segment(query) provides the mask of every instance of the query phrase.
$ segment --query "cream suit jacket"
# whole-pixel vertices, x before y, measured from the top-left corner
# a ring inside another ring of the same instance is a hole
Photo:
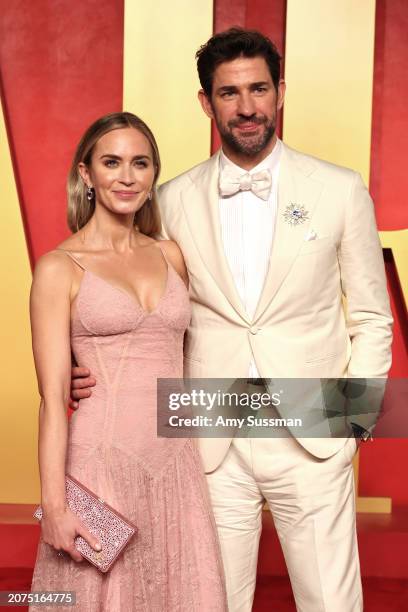
[[[221,235],[218,196],[219,153],[160,187],[159,200],[164,236],[177,242],[183,253],[189,273],[192,317],[185,344],[185,376],[189,378],[247,378],[252,354],[261,378],[360,377],[386,377],[391,361],[392,320],[386,286],[383,258],[371,198],[358,173],[303,154],[284,145],[281,159],[276,222],[269,269],[254,318],[250,318],[245,311],[238,294],[224,252]],[[200,447],[206,471],[212,471],[220,464],[228,449],[231,439],[200,439]],[[312,454],[321,458],[329,457],[339,450],[346,440],[327,438],[299,438],[300,443]],[[285,219],[284,213],[291,204],[302,205],[307,212],[308,220],[292,227]],[[307,241],[310,230],[317,238]]]

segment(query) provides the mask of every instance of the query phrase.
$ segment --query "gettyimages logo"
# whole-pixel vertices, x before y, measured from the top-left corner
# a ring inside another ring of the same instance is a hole
[[[389,379],[379,378],[363,379],[351,378],[323,379],[317,378],[293,379],[224,379],[157,379],[157,435],[165,437],[277,437],[348,438],[356,431],[367,431],[375,437],[408,437],[408,413],[403,408],[408,400],[407,379]]]
[[[215,392],[208,392],[203,389],[193,389],[189,392],[177,393],[170,393],[168,404],[170,410],[177,410],[183,407],[199,407],[207,411],[222,407],[246,407],[254,410],[258,410],[263,407],[274,406],[279,406],[281,403],[281,395],[284,391],[275,392],[271,395],[265,391],[264,393],[251,393],[223,392],[219,389]]]

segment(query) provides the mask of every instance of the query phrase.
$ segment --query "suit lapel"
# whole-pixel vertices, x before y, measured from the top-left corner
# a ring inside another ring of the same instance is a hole
[[[195,175],[192,171],[190,175],[191,183],[182,193],[182,203],[186,219],[193,239],[204,263],[222,292],[239,315],[250,324],[250,321],[239,296],[226,258],[222,239],[218,197],[219,151],[205,163],[200,166],[200,171]]]
[[[283,145],[279,179],[278,202],[274,236],[268,270],[261,296],[255,314],[254,323],[260,318],[272,301],[292,266],[311,223],[312,216],[322,189],[322,184],[308,176],[313,173],[314,165],[312,161],[307,161],[302,157],[297,158],[296,152]],[[307,215],[308,219],[297,225],[292,225],[285,220],[284,214],[292,204],[303,206]]]

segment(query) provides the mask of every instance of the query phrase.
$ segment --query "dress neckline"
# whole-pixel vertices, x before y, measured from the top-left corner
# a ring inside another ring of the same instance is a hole
[[[170,268],[170,266],[166,259],[167,270],[167,274],[166,278],[165,287],[162,294],[159,299],[155,307],[151,310],[146,310],[141,304],[137,297],[125,289],[111,282],[99,275],[93,272],[88,269],[84,269],[84,276],[87,274],[96,278],[103,283],[113,289],[120,293],[126,297],[142,312],[145,317],[150,316],[156,313],[159,309],[168,291]],[[78,291],[78,295],[81,288],[82,284],[82,280]]]
[[[141,304],[137,296],[131,293],[125,289],[106,279],[102,276],[93,272],[86,267],[69,251],[64,249],[58,248],[56,250],[62,251],[84,271],[74,302],[78,297],[82,287],[83,280],[86,274],[94,277],[106,285],[125,296],[142,312],[145,317],[155,314],[159,309],[168,291],[170,271],[171,265],[161,248],[159,247],[167,267],[167,271],[165,285],[163,292],[156,305],[152,310],[146,310]]]

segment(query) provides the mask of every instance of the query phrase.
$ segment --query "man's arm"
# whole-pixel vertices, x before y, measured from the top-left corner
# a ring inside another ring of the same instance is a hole
[[[350,422],[369,431],[375,426],[380,410],[388,372],[391,365],[392,319],[389,302],[382,250],[375,219],[373,202],[359,174],[355,173],[349,200],[346,210],[344,231],[339,251],[339,260],[342,290],[346,300],[346,321],[351,343],[351,354],[347,374],[349,378],[367,379],[363,385],[358,384],[359,392],[355,391],[352,381],[348,384],[354,388],[348,390],[348,417]]]
[[[356,173],[351,188],[350,198],[346,210],[344,233],[340,244],[339,257],[342,290],[346,300],[346,318],[348,330],[352,345],[351,356],[348,368],[348,377],[386,377],[391,365],[392,320],[386,282],[383,256],[375,219],[373,202],[359,174]]]

